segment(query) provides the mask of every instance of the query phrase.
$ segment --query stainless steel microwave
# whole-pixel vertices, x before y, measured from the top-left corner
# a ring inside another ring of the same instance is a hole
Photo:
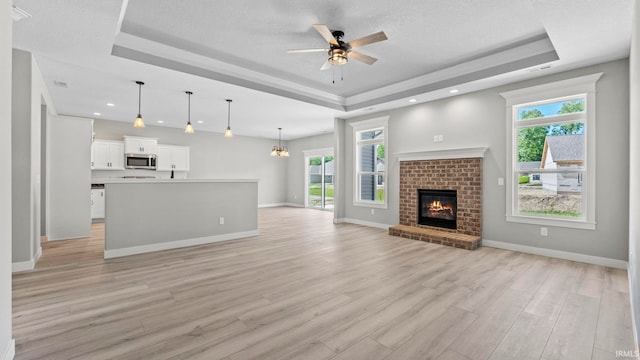
[[[156,155],[149,155],[129,154],[125,154],[125,168],[130,169],[145,169],[156,170]]]

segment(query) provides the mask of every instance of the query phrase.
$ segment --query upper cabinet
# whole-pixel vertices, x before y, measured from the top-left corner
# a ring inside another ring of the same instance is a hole
[[[157,145],[158,152],[157,157],[157,171],[189,171],[189,147],[170,145]]]
[[[124,170],[124,143],[119,141],[101,140],[95,140],[92,145],[92,151],[91,170]]]
[[[124,151],[126,154],[147,155],[154,155],[158,154],[157,150],[158,146],[156,138],[139,137],[129,136],[124,136]]]

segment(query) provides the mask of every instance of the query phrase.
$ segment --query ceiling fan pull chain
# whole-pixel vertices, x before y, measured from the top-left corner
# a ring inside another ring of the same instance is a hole
[[[332,68],[332,84],[335,84],[335,68],[334,66],[330,67]]]
[[[344,74],[344,66],[342,66],[340,67],[341,75],[341,81],[345,80],[344,79],[343,72]]]

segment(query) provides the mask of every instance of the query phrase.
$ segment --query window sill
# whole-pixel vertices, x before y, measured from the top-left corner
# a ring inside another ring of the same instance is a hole
[[[365,202],[361,201],[354,201],[353,204],[355,206],[372,208],[376,208],[387,209],[388,207],[386,203]]]
[[[506,216],[507,222],[513,222],[530,224],[548,226],[560,227],[577,229],[588,230],[596,230],[596,223],[582,220],[564,220],[538,217],[526,216]]]

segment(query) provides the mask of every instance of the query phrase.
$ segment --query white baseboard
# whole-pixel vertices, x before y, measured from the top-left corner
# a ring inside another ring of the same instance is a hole
[[[38,245],[38,249],[33,259],[26,261],[20,262],[16,262],[12,263],[12,273],[19,272],[33,270],[35,267],[35,265],[41,256],[42,254],[42,247]]]
[[[334,224],[345,223],[349,223],[366,226],[378,228],[387,230],[393,225],[378,223],[360,220],[358,219],[344,218],[340,218],[338,219],[334,219]]]
[[[0,359],[3,360],[13,360],[15,355],[15,339],[12,339],[9,343],[7,348],[3,351],[3,355]]]
[[[61,241],[66,240],[81,239],[85,239],[91,237],[91,234],[87,234],[89,235],[78,236],[62,237],[49,237],[48,236],[47,241]]]
[[[638,336],[635,312],[633,294],[634,294],[633,289],[636,287],[632,283],[630,265],[628,262],[627,267],[629,294],[630,306],[632,322],[632,327],[635,350],[636,354],[638,354],[640,349],[638,340]]]
[[[497,241],[482,239],[482,246],[484,246],[533,254],[585,263],[621,269],[627,269],[628,263],[627,261],[594,256],[568,252],[557,250],[542,248],[528,246]]]
[[[284,206],[295,207],[301,208],[305,208],[305,205],[304,204],[290,203],[285,203]]]
[[[258,208],[269,208],[274,207],[289,206],[289,204],[287,203],[267,203],[265,204],[260,204],[259,203]]]
[[[242,232],[218,235],[196,238],[172,241],[168,242],[146,245],[110,250],[104,250],[104,258],[106,259],[145,253],[179,248],[205,244],[223,241],[239,239],[259,235],[259,230]]]

